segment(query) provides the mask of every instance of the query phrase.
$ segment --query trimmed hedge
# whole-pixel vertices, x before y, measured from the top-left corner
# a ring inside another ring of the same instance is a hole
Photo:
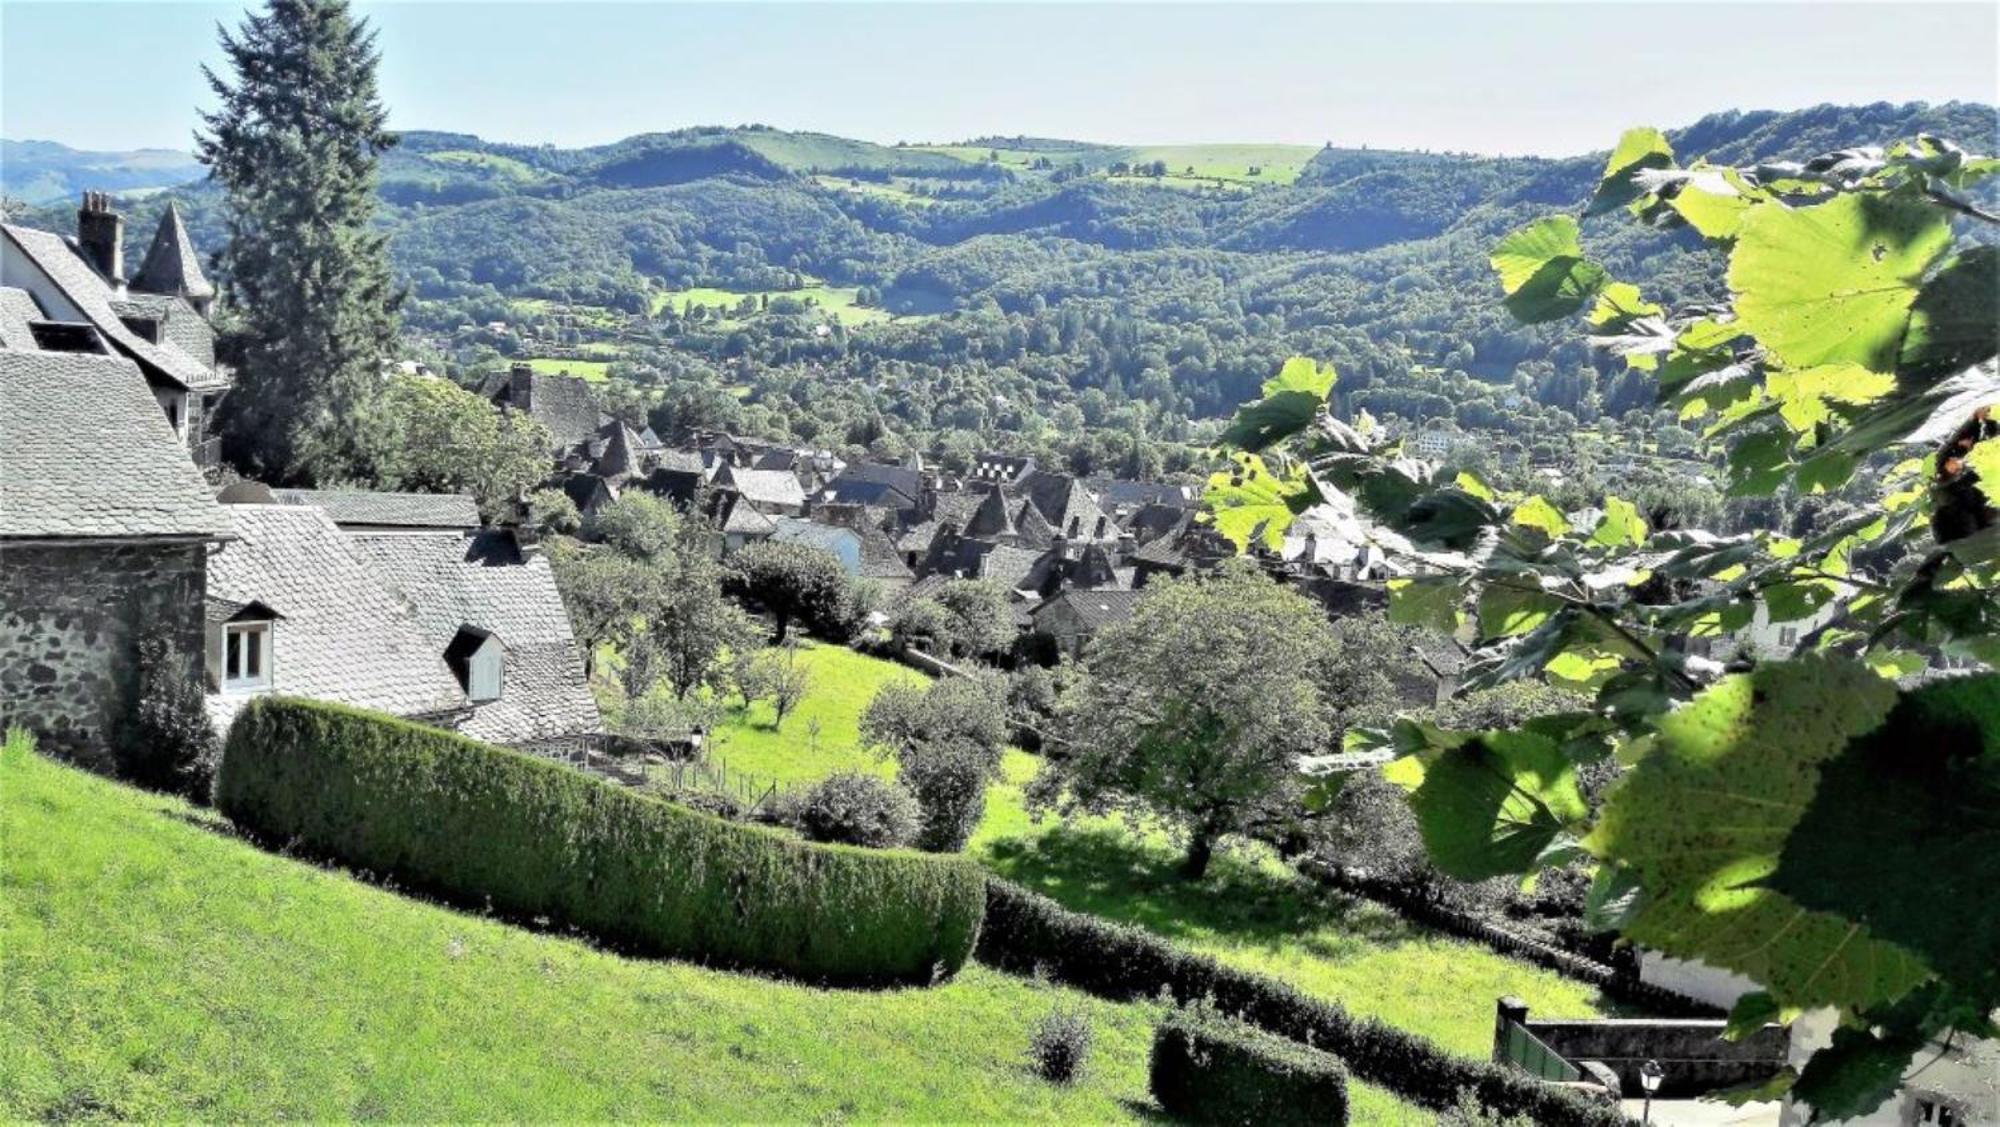
[[[1199,1123],[1242,1125],[1298,1125],[1302,1127],[1343,1127],[1350,1121],[1346,1072],[1337,1058],[1238,1022],[1178,1010],[1157,1028],[1152,1048],[1149,1075],[1150,1091],[1165,1110],[1176,1117]]]
[[[979,869],[962,859],[804,843],[767,829],[731,823],[603,783],[554,763],[390,717],[327,703],[275,698],[256,701],[237,718],[226,745],[217,783],[217,806],[253,835],[394,879],[449,900],[524,918],[542,917],[635,950],[844,983],[926,983],[958,971],[975,944],[986,897]]]
[[[1386,1088],[1415,1103],[1440,1111],[1453,1109],[1462,1090],[1501,1116],[1524,1115],[1542,1127],[1621,1127],[1628,1122],[1616,1108],[1553,1087],[1507,1067],[1450,1053],[1428,1040],[1373,1019],[1356,1018],[1335,1004],[1310,997],[1280,981],[1226,966],[1209,957],[1190,952],[1145,931],[1074,912],[1010,882],[989,877],[986,914],[976,953],[980,961],[1021,974],[1039,973],[1087,992],[1120,1000],[1168,995],[1184,1003],[1208,1000],[1219,1010],[1286,1039],[1336,1054],[1357,1077]]]

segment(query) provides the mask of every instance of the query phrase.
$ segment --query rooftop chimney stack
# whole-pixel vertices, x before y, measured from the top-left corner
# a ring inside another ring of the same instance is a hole
[[[122,288],[126,280],[123,262],[123,218],[112,209],[109,194],[101,192],[85,192],[78,216],[77,242],[82,255],[112,285]]]

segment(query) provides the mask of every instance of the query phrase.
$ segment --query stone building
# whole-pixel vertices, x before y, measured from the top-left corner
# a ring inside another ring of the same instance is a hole
[[[227,537],[227,523],[137,364],[122,354],[0,349],[0,449],[6,450],[6,471],[0,475],[0,724],[25,726],[43,747],[102,769],[112,766],[114,751],[131,739],[143,674],[197,678],[203,653],[207,557]],[[178,670],[141,671],[138,657],[141,639],[153,633],[164,637],[185,664]]]
[[[8,224],[0,225],[0,347],[16,351],[51,351],[124,357],[136,365],[174,432],[200,466],[214,465],[220,451],[209,426],[214,412],[231,385],[231,375],[215,361],[215,333],[208,320],[216,290],[204,275],[177,209],[168,207],[138,274],[127,281],[123,263],[123,220],[101,193],[87,193],[79,213],[76,237]]]

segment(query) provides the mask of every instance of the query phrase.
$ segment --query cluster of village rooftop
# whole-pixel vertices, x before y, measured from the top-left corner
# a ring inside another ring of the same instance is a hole
[[[217,491],[203,474],[218,461],[210,422],[231,378],[215,359],[214,294],[178,211],[169,206],[134,277],[124,273],[124,223],[104,195],[88,193],[73,237],[9,224],[0,228],[0,419],[11,464],[0,497],[0,700],[47,744],[87,758],[108,755],[141,693],[140,638],[161,635],[205,686],[210,713],[223,730],[248,698],[271,692],[334,700],[445,725],[490,742],[568,754],[602,731],[581,659],[550,568],[526,528],[484,525],[471,497],[278,489],[243,481]],[[955,578],[988,579],[1011,595],[1018,625],[1075,654],[1095,631],[1126,616],[1147,578],[1207,565],[1234,550],[1197,520],[1193,486],[1077,478],[1014,456],[988,455],[958,478],[910,464],[849,463],[829,453],[707,431],[662,438],[607,415],[587,382],[516,365],[479,389],[501,411],[525,413],[552,435],[551,478],[587,517],[632,490],[707,509],[725,555],[762,539],[815,545],[884,590],[888,608]],[[1354,520],[1330,511],[1301,520],[1267,561],[1331,602],[1352,600],[1391,572]]]

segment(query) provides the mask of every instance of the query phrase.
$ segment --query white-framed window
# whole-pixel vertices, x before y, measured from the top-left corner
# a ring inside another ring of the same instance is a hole
[[[271,632],[269,622],[226,623],[223,628],[223,647],[221,669],[222,689],[227,692],[239,692],[267,688],[271,686]]]

